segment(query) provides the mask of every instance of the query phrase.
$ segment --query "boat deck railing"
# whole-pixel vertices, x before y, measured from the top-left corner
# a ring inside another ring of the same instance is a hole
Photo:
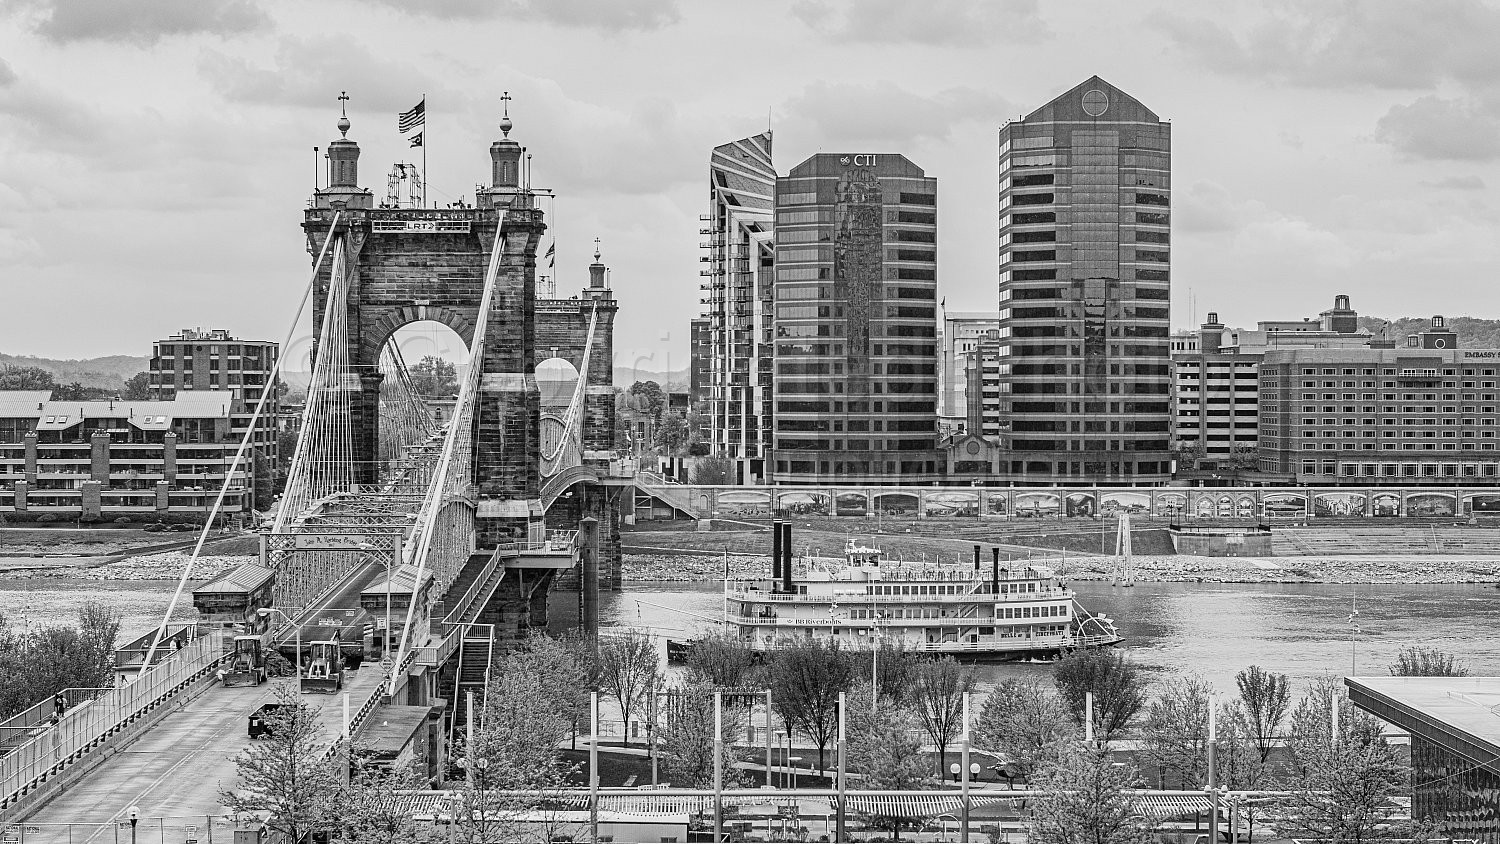
[[[948,594],[886,595],[867,592],[807,593],[769,592],[762,590],[734,588],[729,591],[730,598],[771,603],[880,603],[903,604],[919,603],[923,604],[973,602],[1025,603],[1048,600],[1071,600],[1076,596],[1071,590],[1059,588],[1034,592],[1001,593],[997,595],[987,590]]]

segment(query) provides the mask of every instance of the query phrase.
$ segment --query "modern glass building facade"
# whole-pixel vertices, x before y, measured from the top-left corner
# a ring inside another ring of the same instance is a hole
[[[774,443],[772,477],[776,483],[912,484],[937,481],[941,470],[936,444],[937,344],[937,181],[900,154],[816,154],[776,181],[775,262]]]
[[[776,174],[771,162],[772,135],[768,132],[715,147],[710,158],[709,211],[701,216],[703,241],[701,299],[706,327],[693,340],[693,367],[702,381],[698,390],[705,398],[711,452],[735,461],[734,483],[755,483],[765,480],[765,452],[771,442],[770,413],[772,220]]]
[[[1009,453],[1002,479],[1018,484],[1162,484],[1171,478],[1169,317],[1171,201],[1171,127],[1138,101],[1096,76],[999,131],[999,282],[1000,426]]]

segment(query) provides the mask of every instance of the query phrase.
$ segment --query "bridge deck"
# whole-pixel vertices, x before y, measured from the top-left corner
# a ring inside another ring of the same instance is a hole
[[[233,761],[251,742],[247,733],[249,715],[263,704],[274,701],[274,683],[293,682],[286,677],[257,687],[224,688],[214,685],[166,717],[156,727],[122,749],[27,816],[27,820],[40,824],[105,823],[125,817],[130,806],[138,806],[142,817],[220,815],[223,811],[219,802],[220,790],[238,785]],[[384,674],[379,664],[367,664],[359,670],[346,673],[344,691],[350,695],[351,712],[372,695],[378,694]],[[342,696],[306,694],[303,701],[320,708],[319,718],[331,743],[342,730]],[[113,843],[112,832],[105,826],[95,836],[99,842]],[[71,844],[87,844],[91,840],[76,833]],[[42,844],[42,839],[28,835],[28,840]]]

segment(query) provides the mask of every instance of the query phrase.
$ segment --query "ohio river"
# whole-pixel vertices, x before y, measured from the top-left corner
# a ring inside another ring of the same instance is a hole
[[[1095,581],[1072,584],[1085,608],[1116,620],[1126,653],[1156,676],[1197,674],[1226,694],[1235,691],[1234,674],[1251,663],[1289,675],[1297,686],[1323,674],[1351,674],[1351,627],[1358,626],[1353,645],[1355,674],[1384,674],[1402,646],[1419,645],[1436,647],[1456,655],[1475,675],[1500,674],[1499,590],[1487,585],[1387,585],[1140,583],[1126,589]],[[721,588],[716,584],[640,583],[621,593],[601,596],[603,624],[653,628],[674,639],[717,626],[663,606],[714,617],[721,615]],[[1007,676],[1035,676],[1050,670],[1043,664],[980,664],[981,679],[992,682]],[[554,624],[576,619],[576,595],[560,594],[554,598]],[[1350,625],[1351,603],[1359,609],[1354,625]]]
[[[1114,618],[1125,638],[1124,651],[1157,676],[1192,673],[1204,677],[1225,693],[1234,691],[1233,674],[1252,662],[1302,681],[1327,673],[1351,673],[1351,598],[1358,603],[1354,652],[1357,674],[1383,674],[1401,647],[1416,644],[1438,647],[1459,657],[1475,675],[1500,674],[1499,589],[1481,585],[1386,585],[1141,583],[1126,589],[1098,582],[1073,583],[1085,608]],[[122,637],[136,637],[158,623],[175,583],[160,581],[105,581],[60,578],[0,578],[0,612],[16,626],[70,621],[83,602],[98,599],[123,613]],[[632,583],[626,592],[601,596],[604,625],[646,627],[673,638],[685,637],[717,626],[678,610],[715,618],[721,614],[721,586],[711,583]],[[577,622],[577,593],[555,593],[551,602],[554,630]],[[981,664],[982,679],[1046,674],[1046,665]],[[174,616],[186,622],[196,615],[187,598]]]

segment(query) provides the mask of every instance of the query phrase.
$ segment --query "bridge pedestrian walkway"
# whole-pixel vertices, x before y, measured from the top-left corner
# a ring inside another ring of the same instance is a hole
[[[95,768],[22,817],[38,831],[27,836],[28,844],[93,844],[114,841],[110,826],[102,826],[81,838],[76,830],[70,843],[63,824],[107,824],[127,818],[129,809],[135,805],[143,818],[223,815],[219,793],[238,784],[234,761],[251,743],[247,732],[249,715],[263,704],[274,701],[276,684],[295,682],[289,676],[255,687],[224,688],[215,684],[179,706],[153,729],[101,761]],[[345,675],[344,692],[350,695],[351,717],[367,702],[380,695],[385,674],[380,664],[367,664]],[[342,732],[342,695],[303,694],[302,701],[319,708],[318,716],[330,745]],[[55,841],[46,840],[50,829],[64,836]]]

